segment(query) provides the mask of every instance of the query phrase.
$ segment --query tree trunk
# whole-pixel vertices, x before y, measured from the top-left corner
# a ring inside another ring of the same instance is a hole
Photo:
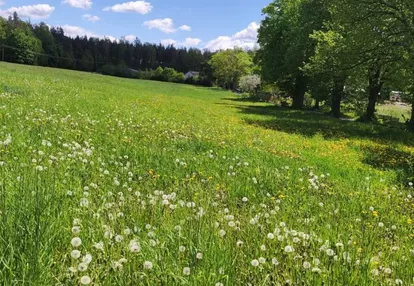
[[[379,67],[369,78],[369,85],[368,90],[369,96],[369,100],[366,113],[366,119],[370,121],[374,119],[375,115],[375,110],[376,104],[380,94],[383,84],[381,80],[381,70]]]
[[[295,86],[293,94],[293,99],[292,108],[294,109],[298,109],[298,110],[303,108],[304,99],[307,87],[305,75],[301,74],[296,77],[296,79]]]
[[[413,132],[414,132],[414,100],[413,98],[412,103],[411,119],[412,120],[410,120],[408,124],[409,124],[408,126],[410,131]]]
[[[315,99],[314,109],[317,110],[321,109],[320,108],[320,100],[319,99]]]
[[[341,112],[341,102],[343,97],[345,85],[345,78],[343,77],[336,77],[334,80],[334,86],[332,90],[331,109],[332,115],[337,118],[340,118]]]

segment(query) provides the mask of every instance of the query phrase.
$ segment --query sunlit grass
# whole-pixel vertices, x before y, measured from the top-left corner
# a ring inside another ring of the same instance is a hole
[[[0,63],[0,285],[247,285],[377,285],[394,284],[411,285],[414,275],[413,186],[413,135],[380,126],[335,120],[322,115],[276,108],[267,104],[238,101],[228,92],[182,85],[114,78],[91,74]]]
[[[411,106],[406,105],[402,105],[398,103],[396,104],[388,104],[380,105],[377,107],[377,111],[379,115],[383,115],[388,116],[394,118],[398,121],[404,123],[411,118]]]

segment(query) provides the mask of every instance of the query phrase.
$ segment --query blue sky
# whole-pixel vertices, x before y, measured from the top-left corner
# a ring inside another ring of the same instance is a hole
[[[262,18],[261,11],[271,0],[173,0],[143,0],[139,1],[117,0],[0,0],[0,16],[7,17],[14,9],[25,19],[29,19],[33,22],[43,21],[52,26],[62,26],[69,36],[82,35],[101,37],[107,36],[115,40],[125,35],[130,41],[137,36],[142,42],[162,43],[167,44],[171,43],[177,46],[191,46],[213,50],[231,48],[235,45],[251,49],[255,44],[259,25]]]

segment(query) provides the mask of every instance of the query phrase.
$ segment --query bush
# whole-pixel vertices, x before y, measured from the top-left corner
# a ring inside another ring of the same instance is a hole
[[[256,93],[261,83],[261,80],[259,76],[257,75],[250,75],[248,76],[243,76],[240,80],[239,85],[242,90],[251,94]]]
[[[115,76],[115,67],[112,65],[107,64],[107,65],[102,66],[101,71],[102,74],[107,75]]]
[[[107,64],[102,66],[100,70],[102,74],[106,75],[122,77],[129,78],[135,78],[147,80],[154,80],[167,82],[182,83],[207,86],[212,86],[211,81],[205,78],[191,78],[185,79],[183,73],[179,72],[172,68],[167,67],[165,68],[159,67],[155,70],[146,70],[144,71],[140,70],[136,71],[127,67],[126,65],[120,64],[117,66]]]
[[[102,74],[107,75],[120,77],[127,78],[136,78],[138,72],[131,69],[126,66],[121,64],[116,66],[108,64],[107,64],[103,66],[102,66],[101,70],[100,70]]]

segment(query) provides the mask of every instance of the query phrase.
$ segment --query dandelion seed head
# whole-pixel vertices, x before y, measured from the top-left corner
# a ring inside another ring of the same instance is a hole
[[[81,252],[78,250],[73,250],[71,253],[71,257],[74,259],[79,259],[81,255]]]
[[[255,259],[251,261],[251,265],[254,267],[255,267],[259,266],[260,262],[256,259]]]
[[[153,267],[153,263],[149,261],[145,261],[143,265],[144,269],[149,270],[151,270]]]
[[[83,272],[87,270],[88,269],[88,265],[87,264],[82,262],[82,264],[81,262],[78,266],[78,270],[81,272]]]
[[[89,285],[91,282],[91,278],[88,276],[82,276],[80,280],[80,283],[83,285]]]
[[[74,237],[73,239],[72,237],[71,243],[73,247],[79,247],[82,243],[81,239],[78,237]]]
[[[188,276],[190,275],[191,271],[190,267],[184,267],[183,270],[183,275]]]

